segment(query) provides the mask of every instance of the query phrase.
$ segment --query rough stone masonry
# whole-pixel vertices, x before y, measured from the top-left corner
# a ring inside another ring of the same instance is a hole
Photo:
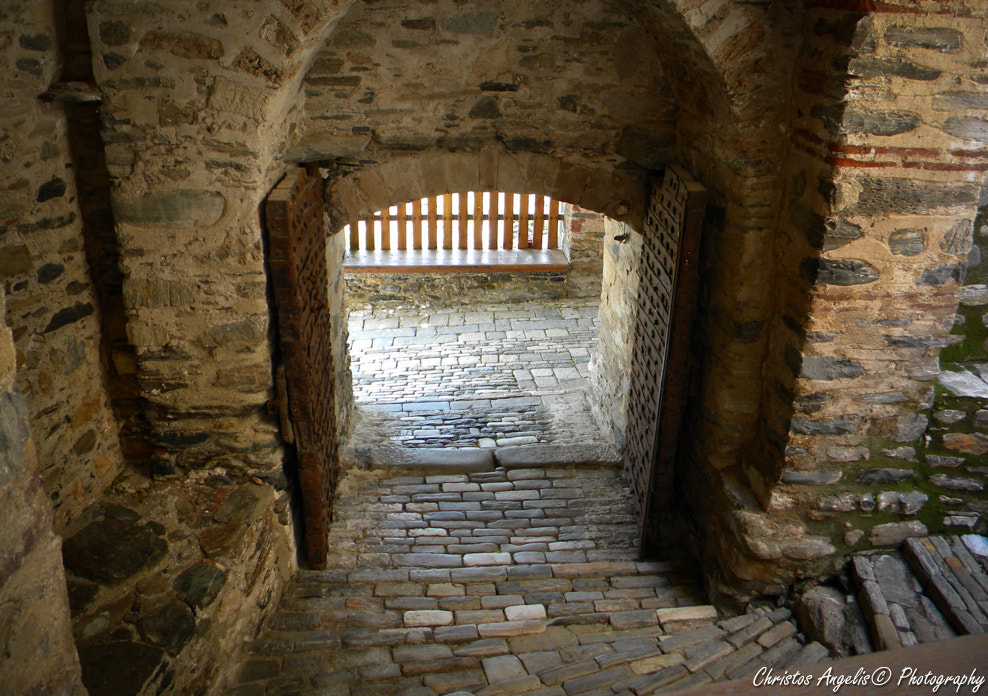
[[[234,487],[263,486],[263,505],[226,551],[207,555],[198,528],[176,540],[159,562],[178,573],[167,587],[137,587],[152,565],[119,581],[74,627],[76,642],[110,643],[122,621],[129,639],[162,656],[154,688],[210,692],[227,677],[219,667],[279,596],[286,576],[279,559],[296,559],[293,427],[278,379],[283,342],[268,286],[264,201],[285,174],[305,162],[323,173],[328,231],[388,205],[455,191],[490,190],[548,195],[630,226],[605,240],[604,305],[632,294],[640,273],[634,259],[649,181],[675,161],[707,188],[692,384],[671,515],[691,531],[711,593],[739,602],[837,571],[851,550],[895,545],[912,535],[984,530],[986,471],[984,284],[979,258],[984,239],[988,161],[988,7],[966,0],[911,0],[781,3],[681,0],[648,3],[496,1],[477,8],[451,0],[371,3],[354,0],[92,0],[9,0],[0,11],[0,49],[8,66],[0,80],[0,273],[11,340],[0,347],[6,429],[0,460],[12,462],[2,509],[21,522],[2,532],[0,591],[40,609],[62,632],[69,598],[57,542],[46,529],[70,539],[105,512],[108,499],[128,489],[147,492],[175,517],[188,487],[210,500]],[[141,627],[139,596],[196,605],[173,584],[200,556],[227,579],[211,606],[218,621],[201,621],[182,648]],[[77,687],[77,650],[58,632],[42,660],[15,658],[26,682],[69,693]],[[596,408],[607,428],[621,432],[620,360],[603,355],[595,362],[607,401]],[[626,304],[608,322],[621,336],[600,341],[611,356],[637,350]],[[334,326],[345,326],[339,265],[329,264],[326,295]],[[249,586],[258,611],[244,623],[221,610]],[[39,569],[22,576],[13,569],[29,561]],[[340,242],[329,240],[329,260],[339,259]],[[150,518],[125,527],[147,532]],[[198,673],[167,666],[195,663]]]

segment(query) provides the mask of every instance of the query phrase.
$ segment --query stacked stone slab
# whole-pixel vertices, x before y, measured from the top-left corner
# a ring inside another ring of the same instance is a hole
[[[163,689],[175,689],[180,693],[203,693],[230,678],[229,656],[237,654],[239,635],[252,632],[277,600],[293,565],[287,551],[288,500],[284,497],[275,505],[270,487],[214,474],[207,479],[151,484],[135,479],[118,483],[100,503],[92,507],[69,531],[63,547],[73,631],[79,651],[84,685],[96,693],[156,693]]]
[[[852,559],[853,574],[858,584],[858,601],[869,626],[873,647],[880,650],[891,649],[950,638],[959,635],[984,633],[988,628],[988,576],[985,557],[972,554],[960,537],[939,537],[907,538],[901,552],[890,551],[867,555],[855,555]],[[859,641],[856,646],[859,652],[868,648]]]
[[[988,569],[985,556],[973,556],[960,538],[930,537],[922,540],[908,539],[904,549],[906,557],[926,592],[945,615],[953,628],[960,634],[976,634],[988,631]]]

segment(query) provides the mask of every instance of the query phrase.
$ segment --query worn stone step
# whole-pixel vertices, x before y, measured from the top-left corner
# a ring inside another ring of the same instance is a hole
[[[919,539],[913,538],[905,540],[903,549],[910,566],[919,579],[927,594],[957,632],[963,634],[975,634],[982,633],[983,629],[974,617],[968,612],[967,605],[943,575],[931,552]]]
[[[537,693],[546,696],[640,696],[679,682],[700,683],[765,658],[781,665],[803,651],[786,610],[759,610],[748,618],[722,619],[713,607],[702,602],[700,582],[679,562],[637,562],[624,486],[610,469],[545,469],[524,467],[472,473],[403,472],[395,475],[372,474],[354,483],[356,491],[342,502],[331,532],[339,569],[298,572],[277,613],[248,653],[255,659],[250,686],[265,685],[277,694],[286,663],[307,683],[342,689],[349,695],[444,694],[463,688],[473,694]],[[514,518],[494,516],[471,523],[467,516],[479,510],[520,515]],[[758,623],[737,649],[726,638]],[[547,561],[519,565],[520,555],[542,553]],[[497,526],[504,521],[519,522],[519,526]],[[546,517],[527,517],[534,510]]]
[[[497,465],[507,469],[544,468],[558,466],[587,466],[618,467],[623,464],[623,456],[614,446],[597,444],[585,444],[567,445],[551,444],[551,445],[506,447],[498,448],[494,454]]]
[[[393,471],[413,471],[431,474],[457,474],[490,471],[494,469],[494,460],[490,451],[485,449],[447,448],[373,448],[364,455],[366,463],[372,468]]]

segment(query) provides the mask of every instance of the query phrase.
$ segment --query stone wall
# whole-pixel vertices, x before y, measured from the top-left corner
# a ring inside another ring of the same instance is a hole
[[[988,263],[983,255],[988,248],[988,209],[985,189],[982,193],[979,211],[974,223],[973,242],[967,256],[965,285],[961,290],[961,302],[952,321],[953,328],[946,340],[947,345],[940,353],[940,372],[934,387],[933,407],[926,436],[917,449],[926,464],[925,473],[933,486],[924,486],[931,508],[925,522],[932,528],[984,531],[988,512],[988,497],[983,493],[988,486],[988,363]]]
[[[63,549],[75,638],[85,686],[95,693],[160,694],[217,694],[232,675],[244,637],[251,635],[276,605],[294,568],[289,493],[242,479],[237,471],[215,470],[179,480],[151,482],[138,476],[120,480],[67,531]]]
[[[765,392],[765,449],[753,450],[746,476],[768,515],[737,523],[738,534],[775,527],[800,543],[748,544],[751,555],[777,566],[856,548],[899,544],[903,537],[943,531],[942,497],[982,497],[983,479],[963,493],[941,478],[935,460],[923,454],[940,348],[947,346],[971,244],[972,222],[986,168],[983,100],[985,19],[956,4],[916,7],[892,3],[877,11],[812,2],[804,20],[804,48],[796,73],[788,206],[773,264],[797,272],[777,278],[781,302],[773,333]],[[918,500],[931,500],[917,515]],[[842,68],[828,73],[822,66]]]
[[[29,410],[24,399],[16,390],[15,350],[11,329],[0,320],[0,504],[4,521],[0,528],[0,681],[6,693],[27,695],[80,696],[86,693],[81,684],[78,658],[71,634],[65,579],[59,553],[61,540],[52,534],[52,511],[39,474],[39,462],[29,428]],[[5,292],[0,287],[0,310],[4,310]]]
[[[348,306],[355,309],[406,307],[431,307],[491,305],[517,301],[521,298],[549,300],[560,299],[568,296],[567,274],[563,272],[511,273],[494,272],[488,273],[408,273],[402,274],[356,273],[346,271],[346,296]]]
[[[627,423],[627,406],[630,384],[630,373],[636,314],[642,239],[641,234],[624,224],[606,218],[604,226],[605,235],[601,300],[599,311],[600,322],[597,349],[591,360],[589,400],[595,418],[602,430],[620,449],[624,448]]]
[[[0,229],[0,279],[7,294],[6,320],[12,329],[17,350],[18,390],[25,397],[38,453],[45,493],[54,503],[56,531],[94,500],[122,468],[116,426],[106,393],[104,372],[100,359],[100,305],[90,279],[63,107],[40,99],[58,76],[60,57],[53,9],[49,2],[24,2],[9,3],[3,22],[11,30],[0,49],[11,67],[0,79],[4,115],[0,122],[0,159],[3,194],[0,204],[4,224]]]
[[[338,19],[341,8],[330,2],[269,3],[249,10],[230,0],[214,0],[195,4],[98,1],[86,6],[95,80],[104,100],[101,108],[117,238],[121,252],[127,333],[135,351],[136,370],[157,472],[172,473],[221,464],[237,464],[276,477],[282,454],[278,425],[268,414],[267,403],[273,396],[270,323],[258,206],[284,171],[275,158],[296,128],[299,115],[293,103],[320,36]]]
[[[671,158],[675,141],[675,102],[667,86],[660,46],[624,10],[601,3],[574,4],[555,0],[537,5],[499,2],[483,7],[468,7],[453,0],[432,3],[355,5],[323,46],[305,79],[305,130],[289,156],[309,161],[327,160],[343,170],[367,161],[432,149],[465,150],[500,144],[512,152],[565,152],[599,162],[616,161],[647,168],[660,167]]]
[[[334,350],[332,363],[338,373],[334,382],[337,390],[334,399],[338,416],[338,430],[341,435],[341,442],[349,436],[354,403],[352,375],[350,368],[349,337],[348,331],[349,313],[348,308],[350,293],[344,274],[342,262],[348,241],[343,234],[337,233],[327,237],[327,272],[329,311],[332,319],[333,345]]]
[[[497,3],[474,9],[452,0],[410,4],[288,0],[170,2],[95,0],[85,4],[120,263],[122,317],[156,476],[207,480],[212,470],[281,482],[282,438],[273,410],[273,349],[259,205],[291,159],[323,162],[332,219],[354,219],[391,204],[454,190],[537,191],[636,226],[648,175],[677,158],[707,187],[711,202],[704,228],[697,350],[701,376],[677,484],[713,581],[743,592],[777,591],[797,577],[829,570],[846,551],[908,533],[906,508],[846,511],[845,497],[920,489],[930,498],[918,521],[943,524],[941,496],[977,499],[982,493],[942,487],[930,456],[965,457],[951,475],[980,482],[974,413],[947,428],[941,411],[962,410],[934,387],[939,349],[949,343],[985,170],[985,9],[964,0],[773,3],[677,0],[626,7],[600,2]],[[121,470],[98,356],[100,305],[88,278],[60,107],[36,102],[55,79],[56,51],[50,6],[16,1],[2,15],[9,69],[3,83],[4,226],[0,236],[0,262],[19,359],[18,384],[27,401],[48,494],[57,494],[56,529],[66,526]],[[957,368],[966,348],[966,339],[943,356]],[[913,474],[907,482],[882,482],[892,468]]]
[[[562,207],[564,231],[560,236],[560,246],[569,261],[569,269],[563,272],[485,273],[462,272],[440,273],[366,273],[346,271],[346,299],[348,306],[360,309],[382,307],[435,307],[469,305],[489,305],[531,300],[556,300],[564,298],[594,298],[600,295],[602,264],[602,241],[606,216],[565,204]]]
[[[586,210],[577,205],[565,205],[564,226],[567,232],[562,241],[562,247],[570,265],[567,281],[569,287],[568,291],[569,297],[594,298],[601,296],[604,258],[604,241],[607,237],[608,217],[590,210]]]

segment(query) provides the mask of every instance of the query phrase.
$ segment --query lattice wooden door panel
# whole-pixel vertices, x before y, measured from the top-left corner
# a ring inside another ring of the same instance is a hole
[[[651,544],[648,537],[654,512],[667,503],[672,492],[677,443],[689,385],[690,328],[693,322],[697,285],[697,255],[706,191],[681,168],[672,165],[666,169],[662,184],[653,189],[645,216],[636,324],[631,368],[625,470],[638,516],[643,554]]]
[[[317,171],[298,170],[286,177],[270,195],[265,207],[269,249],[268,261],[275,298],[279,338],[285,372],[288,407],[297,453],[299,483],[302,500],[305,540],[309,563],[315,568],[325,568],[327,560],[328,531],[339,470],[339,449],[335,395],[331,316],[329,309],[324,217],[323,184]]]

